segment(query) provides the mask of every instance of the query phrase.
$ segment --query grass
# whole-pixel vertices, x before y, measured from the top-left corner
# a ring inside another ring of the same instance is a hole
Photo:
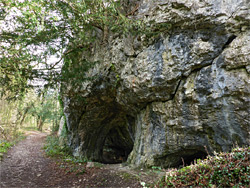
[[[130,173],[126,172],[122,172],[121,175],[123,178],[124,179],[129,181],[133,179],[139,180],[140,179],[136,176]]]
[[[152,187],[210,187],[250,187],[250,147],[246,148],[238,148],[233,149],[230,153],[217,153],[213,156],[209,156],[204,160],[196,160],[195,164],[178,169],[173,169],[168,171],[164,177],[154,185]]]
[[[57,136],[53,135],[47,137],[45,146],[43,148],[45,151],[47,156],[51,157],[57,160],[57,163],[58,167],[65,171],[65,173],[74,173],[75,175],[79,175],[84,174],[86,170],[86,166],[87,160],[83,158],[79,157],[76,157],[72,156],[71,151],[71,150],[67,145],[63,144],[61,144],[59,139]]]
[[[65,145],[60,144],[59,138],[57,136],[53,135],[46,137],[46,143],[44,147],[46,154],[51,157],[62,157],[62,156],[64,157],[69,155],[70,153],[70,149]]]
[[[26,131],[38,131],[37,127],[31,126],[26,126],[28,127],[25,126],[23,127],[21,127],[21,131],[25,132]]]
[[[9,140],[0,140],[0,162],[3,158],[4,154],[8,152],[8,150],[18,142],[24,139],[25,138],[26,138],[22,132],[18,132],[14,135],[16,136],[14,137]]]
[[[0,153],[7,153],[8,149],[12,147],[14,144],[15,143],[5,141],[1,141],[3,142],[0,142]]]

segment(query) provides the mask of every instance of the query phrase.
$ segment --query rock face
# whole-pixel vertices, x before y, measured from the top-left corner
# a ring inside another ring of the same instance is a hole
[[[94,76],[96,80],[83,82],[80,87],[70,88],[64,93],[64,111],[70,136],[69,140],[75,155],[82,155],[93,160],[107,162],[121,162],[126,160],[132,164],[149,166],[158,165],[166,167],[178,165],[191,162],[194,158],[201,158],[214,151],[227,151],[236,145],[250,145],[250,0],[242,0],[221,1],[217,0],[202,1],[195,0],[143,0],[138,2],[139,8],[136,16],[149,24],[153,23],[159,30],[157,36],[148,38],[144,36],[110,37],[108,47],[96,51],[93,58],[102,62],[88,72],[89,76]]]
[[[63,128],[63,127],[65,123],[65,118],[63,117],[61,117],[59,125],[59,130],[58,128],[57,136],[60,136],[58,137],[62,136]]]

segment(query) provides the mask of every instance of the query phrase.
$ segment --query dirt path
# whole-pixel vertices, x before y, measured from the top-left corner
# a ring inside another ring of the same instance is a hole
[[[105,165],[100,168],[87,168],[85,173],[81,175],[76,175],[76,174],[67,172],[58,166],[58,162],[49,158],[45,157],[44,151],[42,149],[46,135],[45,133],[35,132],[31,132],[26,139],[20,142],[8,152],[4,159],[0,164],[0,187],[13,188],[19,188],[23,187],[28,188],[41,188],[45,187],[54,188],[68,188],[103,187],[131,187],[129,188],[137,187],[135,188],[142,187],[140,183],[142,181],[148,180],[150,182],[154,181],[156,177],[148,172],[143,172],[134,171],[120,165]]]

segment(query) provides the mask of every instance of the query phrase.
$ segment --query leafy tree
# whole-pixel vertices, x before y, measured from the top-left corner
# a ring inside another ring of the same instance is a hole
[[[0,130],[1,132],[0,139],[11,140],[11,139],[16,137],[19,131],[20,127],[22,127],[24,123],[24,120],[27,118],[28,112],[31,107],[32,102],[34,98],[31,94],[30,92],[26,94],[26,97],[23,97],[18,100],[12,101],[8,101],[5,99],[9,96],[5,96],[0,99]]]
[[[29,90],[23,97],[13,101],[13,100],[9,101],[5,99],[8,97],[4,97],[0,99],[0,139],[9,140],[16,137],[20,129],[22,130],[26,127],[34,127],[36,126],[38,130],[42,131],[43,127],[45,124],[49,127],[53,129],[59,125],[59,121],[62,115],[62,110],[57,99],[58,97],[58,91],[54,90],[42,90],[42,92],[38,92],[38,90],[29,89]]]
[[[36,100],[34,101],[33,102],[29,110],[28,109],[28,114],[29,114],[36,118],[37,122],[37,126],[38,130],[42,131],[44,123],[49,123],[55,125],[53,126],[57,126],[59,122],[59,120],[61,116],[60,108],[59,104],[57,100],[58,92],[57,92],[53,90],[44,90],[43,92],[38,94]]]
[[[130,1],[112,0],[41,0],[1,0],[0,5],[0,84],[1,85],[0,94],[4,95],[9,90],[9,98],[19,98],[30,87],[35,86],[31,81],[39,78],[46,82],[47,85],[54,85],[62,80],[60,73],[60,65],[64,59],[70,65],[73,61],[67,61],[67,56],[80,50],[82,51],[89,52],[97,38],[105,45],[107,41],[108,36],[110,32],[127,33],[133,28],[142,26],[137,22],[135,22],[126,16],[126,8]],[[57,62],[51,62],[51,57],[57,57]],[[86,66],[89,67],[89,62],[84,60],[82,66],[86,63]]]

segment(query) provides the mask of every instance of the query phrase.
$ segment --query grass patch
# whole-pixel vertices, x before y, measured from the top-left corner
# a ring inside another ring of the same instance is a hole
[[[122,172],[122,177],[127,180],[135,179],[137,178],[133,175],[129,173],[125,172],[123,174]]]
[[[250,187],[250,147],[246,148],[237,148],[233,149],[231,153],[215,153],[215,156],[209,156],[204,160],[196,160],[194,165],[187,166],[180,169],[173,169],[167,172],[165,177],[164,177],[152,187],[236,187]]]
[[[70,148],[64,144],[60,144],[59,138],[57,136],[53,135],[49,136],[47,136],[46,141],[46,143],[44,147],[43,147],[47,155],[51,157],[64,157],[69,155],[70,153]]]
[[[97,168],[101,168],[105,165],[103,164],[98,162],[94,162],[94,167]]]
[[[38,131],[37,127],[31,126],[26,126],[28,127],[25,126],[23,127],[21,127],[21,131],[25,132],[26,131]]]
[[[10,140],[0,140],[0,162],[3,158],[4,154],[8,152],[8,150],[18,142],[26,138],[26,136],[24,136],[24,134],[20,132],[18,132],[15,136],[15,137]]]
[[[72,154],[71,150],[67,145],[60,143],[60,141],[58,137],[54,135],[53,135],[46,137],[46,143],[44,147],[43,148],[45,151],[47,156],[51,157],[57,160],[57,163],[58,167],[62,169],[66,174],[70,173],[74,173],[76,175],[80,175],[84,174],[86,170],[86,166],[87,160],[83,158],[79,157],[76,157],[72,156]]]
[[[8,149],[12,147],[14,144],[15,143],[4,141],[2,142],[0,142],[0,153],[7,153]]]

